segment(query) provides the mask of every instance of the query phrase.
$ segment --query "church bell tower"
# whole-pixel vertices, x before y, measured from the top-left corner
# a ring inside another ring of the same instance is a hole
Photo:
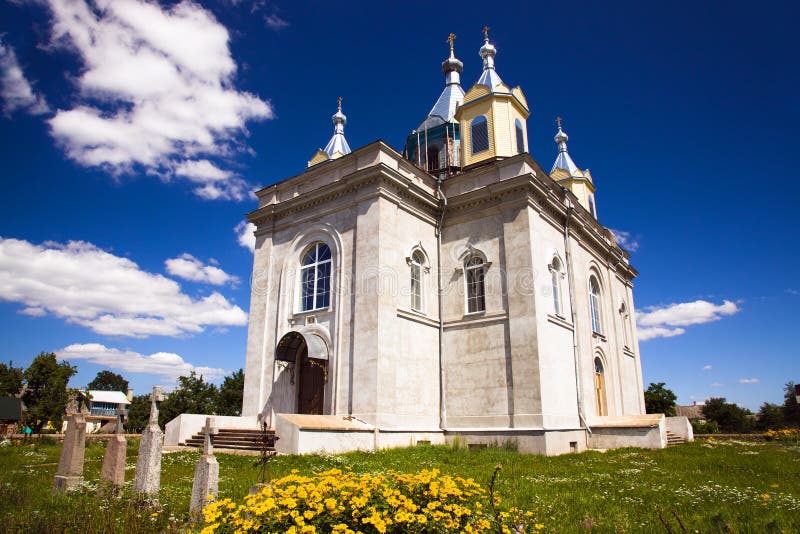
[[[457,109],[455,116],[459,123],[461,135],[461,166],[465,168],[499,158],[507,158],[528,151],[526,121],[530,113],[526,98],[519,87],[510,88],[502,81],[495,68],[496,48],[489,41],[489,27],[484,27],[484,43],[479,52],[483,60],[483,70],[479,79],[465,95],[462,103]]]

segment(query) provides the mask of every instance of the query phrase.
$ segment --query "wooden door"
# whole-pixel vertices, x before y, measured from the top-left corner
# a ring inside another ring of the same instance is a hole
[[[596,395],[598,411],[598,416],[605,416],[606,414],[605,400],[604,385],[604,374],[601,372],[595,372],[595,381]]]
[[[298,402],[298,413],[305,414],[323,414],[324,400],[324,393],[327,361],[321,360],[309,359],[307,355],[307,349],[305,346],[300,357],[300,362]]]

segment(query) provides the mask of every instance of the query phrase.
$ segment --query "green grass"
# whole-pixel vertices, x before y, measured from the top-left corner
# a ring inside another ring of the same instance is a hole
[[[496,464],[504,466],[496,486],[505,506],[514,506],[533,511],[549,532],[668,532],[659,518],[659,511],[674,533],[683,532],[676,515],[689,532],[800,532],[800,445],[771,442],[698,442],[662,450],[621,449],[604,453],[592,452],[551,458],[523,455],[504,448],[473,450],[426,446],[377,452],[336,455],[280,456],[270,462],[269,473],[273,478],[287,474],[294,468],[305,474],[337,467],[360,472],[394,471],[412,472],[435,467],[447,474],[474,478],[486,487]],[[121,497],[102,496],[96,491],[104,445],[91,443],[86,449],[85,488],[70,495],[52,495],[51,487],[60,452],[59,445],[45,444],[0,447],[0,516],[4,532],[155,532],[185,530],[196,451],[164,454],[159,513],[133,504],[130,498],[137,442],[129,443],[127,481]],[[260,477],[252,457],[220,455],[220,496],[240,500]]]

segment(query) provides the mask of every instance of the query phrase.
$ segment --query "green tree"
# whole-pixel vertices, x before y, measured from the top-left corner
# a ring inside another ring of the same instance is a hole
[[[215,413],[219,415],[239,416],[241,413],[243,399],[244,377],[242,369],[241,369],[225,377],[222,384],[219,388],[215,403]]]
[[[213,414],[217,395],[216,385],[204,382],[202,375],[198,375],[192,370],[188,376],[182,376],[178,378],[178,387],[166,396],[165,400],[160,404],[159,422],[162,426],[182,413],[203,414]]]
[[[22,368],[15,368],[12,361],[9,361],[8,365],[0,363],[0,397],[8,397],[17,395],[22,390],[23,378],[24,373]]]
[[[55,428],[60,429],[65,413],[68,397],[67,385],[69,380],[76,372],[77,368],[69,365],[68,361],[57,362],[55,353],[47,353],[41,352],[24,372],[24,377],[26,388],[22,398],[26,408],[25,422],[30,426],[33,431],[38,432],[50,421]]]
[[[785,386],[783,412],[785,424],[792,427],[800,427],[800,406],[797,401],[797,394],[795,382],[788,382]]]
[[[125,426],[126,431],[130,433],[142,433],[148,422],[150,413],[151,403],[149,394],[143,394],[134,396],[128,410],[128,419]]]
[[[114,373],[108,370],[101,370],[96,376],[87,386],[87,390],[110,391],[119,391],[126,393],[128,389],[129,383],[119,374]]]
[[[658,383],[650,383],[648,389],[644,392],[644,396],[646,409],[646,413],[650,414],[657,413],[662,413],[668,416],[672,416],[676,415],[676,403],[677,397],[674,392],[665,387],[665,381]]]
[[[783,406],[765,402],[761,406],[756,416],[757,426],[758,429],[764,431],[771,429],[777,429],[784,428],[785,424],[783,410]]]
[[[751,432],[753,428],[752,413],[748,410],[733,403],[728,403],[725,398],[709,398],[703,407],[703,412],[704,416],[707,420],[716,422],[719,427],[721,433],[744,433]]]

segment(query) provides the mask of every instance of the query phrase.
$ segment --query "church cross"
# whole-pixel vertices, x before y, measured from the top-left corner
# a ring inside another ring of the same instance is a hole
[[[562,119],[559,115],[556,119],[557,125],[560,130],[562,126]]]
[[[338,102],[338,111],[342,112],[341,111],[342,107],[342,100],[343,100],[341,96],[339,96],[337,100]]]
[[[158,425],[158,414],[159,412],[157,403],[163,401],[162,388],[159,386],[154,386],[152,394],[150,395],[151,407],[149,422],[154,422]]]
[[[485,26],[482,31],[483,31],[485,40],[488,42],[489,38],[488,34],[491,27]]]
[[[123,419],[125,415],[125,409],[119,404],[115,412],[116,418],[115,434],[124,434]]]
[[[204,438],[203,455],[209,455],[213,454],[213,450],[212,435],[218,434],[218,429],[213,426],[213,417],[207,417],[205,425],[202,429],[202,433],[204,434]]]
[[[457,37],[454,33],[450,33],[447,39],[445,40],[449,43],[451,54],[454,50],[454,41]]]

